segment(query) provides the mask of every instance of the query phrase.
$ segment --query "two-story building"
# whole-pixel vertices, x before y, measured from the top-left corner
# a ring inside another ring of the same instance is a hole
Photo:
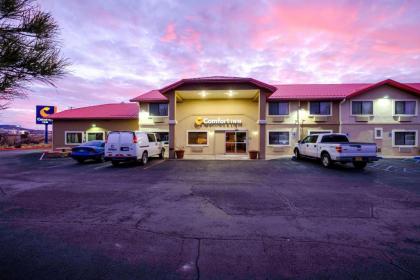
[[[176,149],[184,149],[186,155],[211,155],[244,154],[252,150],[258,150],[261,158],[292,154],[293,148],[297,141],[310,133],[339,132],[347,133],[352,140],[378,143],[383,155],[410,155],[419,154],[418,133],[420,122],[418,111],[420,96],[420,84],[402,84],[389,79],[376,84],[312,84],[272,85],[250,78],[226,77],[199,78],[183,79],[158,90],[152,90],[130,100],[134,103],[111,104],[68,110],[53,115],[54,122],[53,141],[54,147],[75,145],[87,140],[96,139],[104,139],[107,131],[114,130],[141,130],[158,133],[162,141],[168,142],[170,158]]]

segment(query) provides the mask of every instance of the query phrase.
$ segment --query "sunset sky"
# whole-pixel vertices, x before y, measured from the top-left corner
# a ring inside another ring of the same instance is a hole
[[[49,0],[38,2],[43,10],[51,12],[61,28],[62,53],[72,63],[67,76],[56,82],[56,88],[40,84],[32,84],[28,99],[16,100],[9,109],[0,113],[0,124],[18,124],[30,128],[43,128],[35,125],[35,105],[57,105],[59,111],[74,107],[126,101],[148,90],[158,88],[182,78],[214,75],[251,77],[273,84],[298,83],[376,82],[390,77],[401,82],[420,82],[420,1],[226,1],[171,1],[73,0],[65,1]]]

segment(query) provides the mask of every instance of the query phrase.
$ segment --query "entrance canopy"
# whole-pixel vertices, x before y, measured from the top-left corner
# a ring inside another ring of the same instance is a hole
[[[258,98],[259,89],[227,89],[225,90],[184,90],[176,91],[176,95],[178,100],[199,99],[204,99],[202,100],[211,99],[254,99]]]

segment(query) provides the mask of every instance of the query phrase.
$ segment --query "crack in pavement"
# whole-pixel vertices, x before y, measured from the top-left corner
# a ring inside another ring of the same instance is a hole
[[[6,192],[4,191],[2,187],[0,187],[0,193],[4,195],[5,196],[6,196]]]
[[[200,278],[200,272],[199,263],[201,247],[201,239],[198,238],[197,241],[198,241],[197,248],[197,255],[195,261],[195,265],[197,277],[196,280],[199,280]]]

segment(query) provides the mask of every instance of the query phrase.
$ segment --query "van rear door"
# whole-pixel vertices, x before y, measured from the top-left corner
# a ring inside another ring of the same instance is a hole
[[[108,135],[106,142],[105,149],[106,156],[112,156],[117,153],[120,149],[120,133],[118,132],[110,132]]]
[[[135,133],[133,132],[120,132],[120,151],[122,155],[127,156],[137,156],[136,152],[137,138]]]

